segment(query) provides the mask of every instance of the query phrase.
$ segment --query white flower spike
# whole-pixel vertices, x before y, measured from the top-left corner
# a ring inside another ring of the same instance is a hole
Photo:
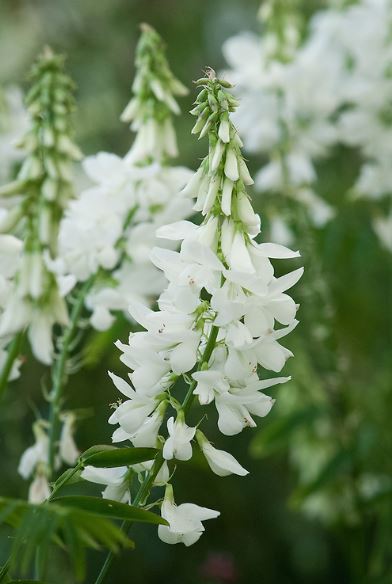
[[[248,473],[230,453],[214,447],[198,428],[204,422],[201,415],[197,427],[186,424],[190,405],[197,400],[202,408],[217,408],[219,430],[225,435],[235,435],[247,427],[256,427],[257,419],[268,414],[275,400],[263,390],[289,380],[283,377],[265,378],[262,369],[279,372],[292,353],[279,343],[281,339],[296,327],[297,305],[286,292],[302,275],[302,268],[276,278],[270,258],[294,260],[300,254],[281,245],[257,242],[260,224],[246,193],[246,186],[251,180],[240,150],[241,142],[229,116],[237,102],[229,92],[227,83],[216,78],[211,70],[198,83],[202,87],[193,112],[199,118],[192,132],[209,135],[209,152],[186,189],[186,193],[197,198],[195,209],[201,210],[204,217],[200,227],[184,220],[160,227],[158,234],[160,238],[181,242],[180,250],[153,249],[152,260],[170,282],[158,300],[158,310],[154,311],[139,302],[130,303],[131,316],[145,329],[130,335],[128,344],[117,343],[122,353],[121,360],[130,370],[131,385],[113,374],[112,379],[118,390],[128,398],[113,413],[108,422],[118,425],[112,440],[157,447],[162,449],[150,466],[137,465],[134,471],[144,475],[143,486],[171,481],[169,471],[175,472],[175,461],[186,461],[192,458],[194,435],[211,469],[218,476],[233,474],[243,476]],[[218,512],[191,504],[175,505],[172,485],[168,483],[161,513],[170,525],[159,527],[159,538],[168,543],[194,544],[205,530],[201,521],[218,516]],[[183,377],[188,388],[182,399],[174,389],[177,379]],[[165,408],[172,410],[165,424]]]

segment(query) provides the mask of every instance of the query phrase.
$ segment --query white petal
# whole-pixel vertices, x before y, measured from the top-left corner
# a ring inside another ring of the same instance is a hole
[[[123,379],[120,377],[109,371],[108,373],[113,382],[115,386],[122,394],[131,399],[135,396],[135,392],[133,388]]]
[[[269,258],[276,259],[288,259],[297,257],[301,257],[299,251],[293,251],[286,247],[279,244],[269,243],[262,243],[257,246],[258,251],[264,255]]]

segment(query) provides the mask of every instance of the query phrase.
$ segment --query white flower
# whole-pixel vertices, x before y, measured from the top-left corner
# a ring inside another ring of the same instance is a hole
[[[248,471],[242,467],[234,457],[229,453],[222,450],[219,450],[212,446],[212,445],[198,429],[196,437],[200,447],[212,471],[219,476],[227,476],[231,474],[236,474],[242,476],[248,475]]]
[[[64,462],[73,467],[80,453],[76,445],[74,440],[75,420],[75,415],[71,412],[66,412],[61,415],[61,419],[63,420],[63,424],[60,437],[59,448],[59,452],[60,456]]]
[[[25,479],[29,478],[33,473],[37,466],[41,463],[48,464],[48,454],[49,442],[47,434],[42,425],[42,422],[39,421],[34,424],[33,430],[35,438],[35,443],[24,452],[19,462],[18,471],[21,476]]]
[[[131,435],[137,432],[145,422],[147,418],[155,409],[157,404],[154,398],[135,392],[132,387],[119,377],[110,372],[109,374],[116,387],[125,395],[130,398],[118,406],[108,420],[109,424],[119,424],[124,431]]]
[[[259,391],[260,386],[264,384],[256,381],[245,387],[232,388],[231,391],[216,395],[215,402],[218,413],[218,427],[223,434],[231,436],[240,432],[246,427],[256,427],[256,423],[253,419],[251,414],[263,417],[269,413],[273,405],[275,400]],[[284,379],[280,382],[288,380]]]
[[[166,407],[166,403],[163,401],[154,413],[146,418],[141,426],[132,434],[130,434],[121,427],[115,430],[112,438],[113,442],[120,442],[126,440],[130,440],[135,447],[156,447],[156,443],[159,431],[163,418]]]
[[[6,279],[10,279],[14,276],[18,269],[18,265],[23,245],[22,241],[12,235],[2,234],[0,237],[0,276]]]
[[[28,495],[28,499],[30,503],[34,504],[38,504],[42,503],[47,500],[50,495],[50,489],[48,480],[45,474],[38,472],[30,485]]]
[[[163,456],[166,460],[170,460],[174,458],[178,460],[189,460],[192,456],[192,449],[191,440],[195,437],[196,428],[194,428],[187,426],[179,414],[175,422],[173,417],[169,418],[167,422],[167,427],[169,435],[164,445],[163,452]]]
[[[98,468],[91,466],[86,466],[81,473],[81,477],[87,481],[99,484],[106,485],[106,487],[102,493],[102,497],[125,503],[130,503],[130,484],[128,478],[127,479],[129,472],[128,467],[104,468]]]
[[[388,216],[384,217],[380,216],[376,217],[373,221],[373,227],[381,243],[388,251],[392,252],[392,212],[390,212]]]
[[[168,521],[169,526],[164,526],[160,525],[158,528],[158,536],[164,542],[170,544],[184,543],[185,546],[189,546],[197,542],[205,530],[202,521],[218,517],[220,513],[216,511],[189,503],[185,503],[178,506],[174,503],[173,494],[171,485],[168,485],[166,489],[165,498],[162,504],[161,513],[162,517]]]
[[[220,393],[228,390],[230,386],[227,380],[225,379],[223,371],[210,368],[205,370],[199,371],[192,374],[193,379],[197,382],[195,389],[193,393],[199,397],[199,401],[201,405],[205,405],[211,403],[213,400],[216,392]]]

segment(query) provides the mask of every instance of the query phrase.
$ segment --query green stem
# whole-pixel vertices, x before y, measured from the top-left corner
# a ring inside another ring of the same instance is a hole
[[[82,286],[76,299],[70,318],[70,322],[62,338],[61,351],[54,365],[52,374],[53,386],[50,398],[49,431],[49,449],[48,453],[49,479],[53,476],[55,464],[56,452],[60,429],[60,423],[61,401],[63,388],[66,375],[66,364],[68,359],[71,344],[78,327],[78,323],[84,304],[85,298],[95,279],[93,276]]]
[[[53,476],[60,423],[61,400],[64,381],[66,374],[65,370],[71,344],[77,329],[78,322],[84,303],[85,297],[95,281],[101,275],[101,269],[95,274],[90,277],[81,288],[75,302],[70,319],[70,323],[63,336],[61,350],[60,354],[54,366],[52,378],[53,382],[53,387],[50,400],[51,404],[49,419],[49,451],[48,455],[49,471],[49,479]],[[123,233],[129,227],[138,209],[137,204],[129,210],[125,219],[123,227]],[[125,236],[121,236],[117,242],[116,246],[121,247]],[[124,250],[117,265],[122,262],[125,256]]]
[[[149,495],[155,479],[165,461],[164,460],[162,452],[158,452],[153,465],[140,487],[134,499],[132,504],[137,507],[142,504]],[[211,330],[204,352],[197,369],[200,370],[209,360],[214,349],[219,329],[215,324]],[[109,552],[94,584],[102,584],[105,579],[114,559],[114,552]],[[194,380],[189,387],[182,404],[182,410],[185,414],[189,411],[194,397],[193,392],[196,386],[196,382]],[[122,525],[122,529],[128,532],[133,522],[125,521]]]
[[[21,347],[24,334],[21,330],[14,338],[10,344],[8,348],[7,358],[0,374],[0,399],[2,398],[6,389],[11,371],[14,363],[20,352]]]
[[[153,465],[140,487],[132,503],[134,506],[138,507],[146,498],[149,494],[155,479],[164,462],[164,460],[161,451],[156,457]],[[111,566],[114,560],[114,554],[111,550],[107,555],[105,561],[95,582],[95,584],[100,584],[104,581]],[[128,532],[134,522],[125,520],[121,526],[122,531]]]
[[[211,329],[208,341],[206,346],[201,360],[199,364],[198,369],[199,370],[203,368],[204,364],[208,364],[210,358],[214,349],[219,329],[217,326],[213,325],[212,329]],[[188,412],[193,400],[193,392],[196,386],[197,382],[194,380],[190,385],[187,392],[182,405],[182,409],[185,415]]]
[[[9,579],[7,576],[9,571],[11,562],[10,559],[7,559],[7,560],[0,570],[0,583],[8,581]],[[7,580],[4,579],[8,578],[7,579]]]
[[[79,462],[73,469],[69,469],[62,475],[59,478],[54,485],[53,489],[47,501],[50,502],[61,488],[78,472],[83,468],[83,464]]]

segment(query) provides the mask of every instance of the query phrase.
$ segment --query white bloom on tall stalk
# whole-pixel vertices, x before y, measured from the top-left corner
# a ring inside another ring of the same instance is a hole
[[[0,337],[5,338],[15,335],[27,328],[33,352],[38,359],[47,364],[51,363],[53,355],[52,328],[55,323],[64,325],[69,321],[64,296],[74,282],[69,278],[57,278],[53,272],[53,263],[57,253],[58,224],[66,204],[72,196],[72,163],[80,157],[79,148],[71,141],[70,118],[73,107],[73,83],[64,73],[63,58],[46,49],[32,69],[32,87],[26,98],[27,111],[31,119],[31,129],[25,133],[18,145],[28,153],[15,180],[0,189],[0,196],[12,202],[12,206],[0,211],[0,233],[22,233],[24,245],[0,320]]]
[[[253,182],[241,153],[241,141],[229,117],[238,103],[227,90],[229,84],[216,78],[211,69],[207,77],[198,82],[201,90],[192,113],[198,117],[193,132],[209,138],[209,152],[184,190],[184,195],[196,199],[195,208],[201,210],[204,219],[199,226],[184,220],[160,227],[157,234],[161,238],[181,242],[180,250],[154,249],[150,257],[168,279],[168,285],[159,298],[157,312],[135,302],[130,305],[131,316],[146,330],[130,334],[128,344],[118,343],[123,363],[130,368],[129,383],[111,373],[115,387],[129,399],[117,406],[108,422],[120,426],[114,431],[113,442],[132,441],[142,434],[140,445],[163,447],[144,480],[155,480],[165,461],[191,459],[196,426],[187,425],[186,416],[191,405],[197,399],[202,407],[217,407],[219,430],[226,435],[234,435],[247,427],[256,427],[256,418],[267,415],[275,400],[263,391],[290,378],[260,378],[262,368],[279,373],[292,353],[279,342],[295,328],[297,306],[287,292],[301,277],[303,270],[299,268],[277,278],[270,260],[298,258],[299,253],[280,245],[256,242],[260,227],[260,218],[254,213],[245,187]],[[198,540],[203,530],[202,520],[218,516],[218,512],[187,504],[175,506],[169,484],[162,507],[162,516],[168,520],[169,527],[159,527],[159,537],[169,543],[183,542],[188,546]],[[214,447],[198,429],[198,441],[212,470],[222,476],[232,473],[242,475],[248,473],[230,454]],[[182,400],[172,389],[182,376],[189,389]],[[163,411],[167,408],[172,410],[166,422]],[[167,438],[159,434],[160,429],[164,432],[167,426]]]
[[[255,180],[257,190],[277,192],[294,198],[305,206],[312,221],[317,227],[325,224],[334,214],[330,206],[311,190],[316,178],[315,162],[326,155],[337,140],[337,130],[332,118],[340,104],[339,85],[344,76],[343,60],[336,56],[332,46],[328,48],[328,59],[325,59],[325,45],[319,43],[317,35],[312,36],[304,45],[300,47],[301,31],[300,16],[295,2],[270,1],[265,3],[260,11],[263,28],[262,38],[254,34],[243,33],[226,41],[223,46],[223,53],[231,69],[224,74],[237,85],[236,94],[240,99],[240,105],[234,119],[244,140],[245,148],[251,153],[262,153],[271,159],[258,173]]]
[[[299,28],[289,3],[277,1],[264,4],[260,15],[263,21],[263,37],[245,33],[227,40],[222,49],[230,68],[226,75],[238,85],[237,94],[242,100],[236,116],[236,122],[244,139],[245,147],[251,153],[272,154],[270,161],[256,175],[256,187],[261,191],[282,191],[305,206],[315,227],[323,226],[334,215],[331,206],[313,192],[313,184],[317,178],[316,165],[339,142],[360,150],[363,161],[353,191],[356,196],[369,198],[375,207],[375,200],[390,199],[392,178],[390,161],[392,153],[390,136],[392,88],[390,74],[392,45],[390,31],[392,4],[387,0],[360,0],[354,3],[343,3],[315,13],[311,19],[303,44],[298,43],[301,35],[292,35],[293,31]],[[375,210],[373,224],[377,235],[378,218],[385,205]],[[273,5],[276,9],[275,19]]]
[[[165,280],[149,260],[150,251],[156,243],[155,230],[172,219],[182,219],[191,213],[191,201],[177,195],[192,174],[188,168],[169,165],[169,161],[177,155],[176,137],[171,116],[180,112],[174,96],[184,95],[188,91],[172,74],[166,59],[163,41],[151,27],[142,24],[142,33],[136,49],[136,75],[132,86],[133,96],[120,118],[137,134],[132,146],[124,157],[104,152],[86,158],[83,163],[84,169],[93,186],[82,192],[79,198],[72,202],[61,226],[59,271],[70,272],[80,281],[95,278],[94,285],[87,298],[87,307],[92,311],[91,324],[100,331],[109,328],[114,320],[112,310],[126,313],[130,302],[152,303],[165,286]]]
[[[392,61],[392,41],[390,32],[392,17],[392,4],[386,0],[363,0],[357,4],[347,7],[341,17],[341,36],[340,43],[347,60],[350,64],[343,87],[343,98],[346,105],[339,119],[340,138],[347,145],[359,149],[363,160],[359,175],[353,189],[355,197],[365,197],[371,201],[373,217],[372,224],[375,232],[384,248],[391,251],[390,220],[392,204],[392,171],[390,162],[392,155],[391,135],[392,113],[392,83],[390,74]]]

